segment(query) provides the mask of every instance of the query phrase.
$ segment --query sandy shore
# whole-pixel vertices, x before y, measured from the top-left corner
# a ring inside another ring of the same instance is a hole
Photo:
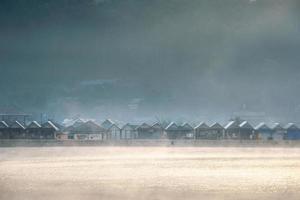
[[[0,148],[0,199],[68,199],[190,199],[299,199],[300,193],[300,148],[216,148],[184,147],[43,147],[27,148],[19,147],[17,148]]]

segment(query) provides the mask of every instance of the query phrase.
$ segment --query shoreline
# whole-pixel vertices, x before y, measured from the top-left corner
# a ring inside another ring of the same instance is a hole
[[[55,146],[62,147],[85,146],[126,146],[133,146],[158,147],[291,147],[300,147],[300,141],[285,141],[287,140],[279,141],[265,141],[229,140],[169,140],[165,139],[161,140],[140,140],[118,140],[114,141],[104,140],[0,140],[0,148],[3,147],[57,147]]]

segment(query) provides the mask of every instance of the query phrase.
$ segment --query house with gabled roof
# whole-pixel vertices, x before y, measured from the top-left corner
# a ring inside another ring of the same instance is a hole
[[[174,131],[178,129],[178,125],[174,122],[170,122],[165,128],[165,130],[174,130]]]
[[[195,127],[195,139],[207,139],[208,137],[209,131],[209,127],[205,122],[201,122],[200,124]]]
[[[153,130],[152,134],[152,138],[155,139],[159,139],[166,138],[166,135],[164,133],[164,129],[162,125],[159,123],[157,122],[155,123],[151,126],[152,132]]]
[[[9,125],[4,121],[0,121],[0,139],[9,139]]]
[[[231,121],[230,121],[224,126],[225,134],[225,138],[228,139],[239,139],[239,122],[235,120]]]
[[[21,123],[19,121],[15,121],[13,122],[8,126],[11,128],[18,128],[25,129],[25,126]]]
[[[56,135],[60,130],[56,124],[51,121],[50,120],[46,122],[41,125],[42,129],[42,134],[41,132],[42,138],[47,139],[55,139],[56,137]]]
[[[106,127],[107,133],[107,139],[110,140],[120,140],[121,138],[121,129],[118,125],[114,124],[111,124],[108,128],[106,125],[107,129]]]
[[[259,124],[254,128],[255,130],[255,134],[257,138],[257,139],[262,140],[272,140],[272,136],[273,130],[267,125],[263,122]]]
[[[42,124],[42,129],[43,131],[42,138],[52,138],[54,134],[55,138],[55,139],[60,140],[74,139],[75,138],[70,138],[70,135],[68,134],[71,129],[75,127],[73,126],[78,126],[83,123],[80,119],[73,124],[73,125],[68,127],[64,127],[64,126],[56,122],[50,121],[48,121]]]
[[[187,123],[181,124],[183,125],[177,125],[175,122],[171,122],[165,129],[165,133],[168,139],[193,139],[194,137],[194,130],[192,126]]]
[[[204,122],[202,122],[196,126],[195,129],[207,129],[210,127]]]
[[[121,138],[121,128],[114,122],[110,119],[106,119],[105,121],[101,123],[101,128],[102,126],[105,130],[106,128],[107,133],[106,134],[106,138],[104,139],[111,140],[120,140]]]
[[[26,131],[26,138],[29,139],[43,139],[43,135],[42,126],[36,121],[32,121],[28,126],[27,124]]]
[[[300,128],[296,125],[293,123],[289,123],[284,127],[286,131],[286,132],[285,138],[283,139],[290,140],[300,140]]]
[[[9,126],[10,129],[9,130],[10,139],[24,139],[26,138],[25,133],[25,126],[23,126],[19,121],[16,121],[12,122]]]
[[[138,136],[137,129],[136,131],[137,125],[133,125],[128,123],[124,125],[121,130],[121,139],[136,139]]]
[[[178,125],[174,122],[170,122],[165,128],[165,132],[168,139],[181,139],[185,136],[182,136]]]
[[[26,128],[28,129],[29,128],[41,128],[41,125],[36,121],[32,121]]]
[[[104,129],[108,129],[114,124],[116,124],[110,119],[106,119],[105,121],[101,123],[101,127],[106,128]]]
[[[256,139],[255,132],[255,131],[252,125],[247,121],[243,121],[239,126],[239,139],[244,140],[252,140]]]
[[[138,134],[137,138],[140,139],[151,139],[153,138],[152,133],[153,135],[153,130],[151,126],[146,123],[143,123],[136,128],[137,132],[137,136]]]
[[[74,123],[73,124],[63,128],[63,132],[66,133],[67,133],[68,137],[68,139],[74,139],[74,137],[73,130],[77,130],[75,129],[87,122],[85,122],[80,119],[78,120]]]
[[[183,124],[179,126],[180,131],[181,133],[184,137],[184,139],[194,139],[194,128],[188,123],[183,123]]]
[[[88,121],[77,127],[75,127],[69,131],[69,135],[72,135],[74,139],[79,140],[104,140],[108,137],[106,136],[107,134],[106,129],[105,129],[96,123],[92,121]]]
[[[207,137],[206,139],[213,140],[222,139],[224,135],[224,127],[218,123],[217,122],[213,123],[210,127],[209,125]]]
[[[276,141],[280,141],[284,139],[286,134],[286,130],[278,123],[275,123],[274,125],[270,127],[272,130],[272,139]]]

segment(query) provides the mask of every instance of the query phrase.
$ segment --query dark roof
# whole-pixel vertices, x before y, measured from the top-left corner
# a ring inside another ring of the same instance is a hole
[[[110,119],[106,119],[105,121],[101,123],[101,126],[106,129],[108,129],[114,124],[116,124]]]
[[[209,127],[206,123],[202,122],[200,124],[195,127],[195,129],[208,129]]]
[[[271,130],[271,128],[264,123],[263,122],[259,124],[253,129],[258,130]]]
[[[9,125],[4,121],[0,121],[0,128],[9,128]]]
[[[115,128],[121,129],[117,124],[113,124],[107,129],[111,129],[113,127],[117,127]]]
[[[213,123],[210,127],[210,129],[223,129],[225,128],[218,123]]]
[[[181,125],[180,128],[182,130],[188,131],[193,130],[193,128],[190,124],[186,123],[185,123]]]
[[[236,121],[231,121],[227,123],[224,127],[226,129],[234,129],[239,128],[239,123]]]
[[[249,122],[245,121],[243,122],[239,125],[240,128],[245,129],[255,129],[253,127]]]
[[[12,122],[9,126],[11,128],[16,128],[25,129],[25,128],[20,122],[16,121]]]
[[[121,128],[124,129],[125,127],[129,127],[135,130],[138,126],[139,125],[135,125],[128,123],[126,124]]]
[[[33,121],[25,128],[41,128],[41,126],[37,121]]]
[[[271,129],[274,130],[284,130],[284,129],[279,123],[275,123],[272,127],[271,125]]]
[[[59,123],[51,121],[58,129],[63,130],[65,127]]]
[[[178,129],[178,125],[174,122],[172,122],[164,129],[167,130],[177,130]]]
[[[155,123],[150,127],[154,128],[158,128],[163,129],[163,126],[158,122]]]
[[[77,127],[75,127],[71,130],[77,132],[84,132],[82,133],[87,132],[104,132],[105,130],[104,128],[92,121],[88,121],[83,124]]]
[[[293,123],[288,123],[284,128],[284,129],[289,130],[299,130],[299,127],[297,126]]]
[[[56,130],[57,131],[60,129],[57,127],[56,126],[53,122],[49,121],[48,121],[42,124],[42,128],[51,128]]]
[[[136,128],[138,129],[148,129],[152,127],[146,123],[143,123]]]

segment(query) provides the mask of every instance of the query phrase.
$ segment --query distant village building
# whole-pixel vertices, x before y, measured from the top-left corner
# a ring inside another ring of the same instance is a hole
[[[105,121],[101,123],[101,127],[105,128],[106,129],[110,128],[113,124],[116,124],[110,119],[106,119]]]
[[[271,127],[272,131],[272,138],[273,140],[278,141],[283,140],[286,134],[286,130],[278,123],[276,123]]]
[[[121,139],[137,139],[138,135],[136,128],[137,128],[137,125],[133,125],[128,123],[124,125],[121,130]]]
[[[184,135],[181,135],[181,133],[178,126],[175,122],[171,122],[165,129],[166,134],[168,139],[180,139],[184,138]]]
[[[284,139],[289,140],[300,140],[300,130],[298,126],[297,127],[294,123],[290,123],[288,124],[284,127],[286,130],[286,134]]]
[[[240,120],[233,120],[229,122],[224,126],[225,132],[224,137],[228,139],[239,140],[253,140],[257,139],[257,135],[254,128],[249,122],[245,121],[244,121],[240,123]]]
[[[112,140],[120,140],[121,138],[121,128],[119,128],[116,124],[112,124],[107,130],[107,139]]]
[[[68,140],[69,138],[69,137],[68,133],[60,131],[61,132],[57,132],[56,135],[56,139],[59,140]]]
[[[106,138],[106,131],[105,129],[94,122],[92,121],[88,121],[76,127],[73,126],[66,130],[69,132],[70,138],[72,138],[78,140],[105,140]]]
[[[208,139],[209,137],[209,126],[205,123],[203,122],[201,123],[197,126],[195,128],[195,139]]]
[[[136,128],[138,137],[136,138],[141,139],[152,139],[153,137],[153,130],[151,126],[146,123],[144,123],[142,124]]]
[[[29,139],[40,139],[45,138],[42,130],[42,126],[37,122],[36,121],[32,121],[26,128],[26,138]]]
[[[229,123],[224,126],[225,134],[225,138],[228,139],[240,139],[239,134],[240,136],[239,132],[240,128],[239,126],[239,122],[235,120],[234,121],[230,121]]]
[[[166,134],[168,139],[193,139],[194,137],[194,130],[192,126],[187,123],[185,123],[179,126],[175,122],[171,122],[165,129]]]
[[[42,127],[42,138],[45,139],[54,139],[56,138],[56,134],[60,131],[59,127],[51,121],[48,121],[46,122],[41,125]]]
[[[160,139],[164,137],[164,130],[162,126],[158,123],[154,123],[152,126],[146,123],[144,123],[142,124],[136,128],[136,129],[138,133],[138,139]]]
[[[263,122],[259,124],[255,127],[255,131],[257,139],[262,140],[272,140],[273,138],[272,133],[273,135],[273,130],[264,123]]]
[[[246,121],[242,122],[239,126],[239,139],[244,140],[251,140],[255,139],[254,130],[253,126],[249,123]]]
[[[10,124],[9,125],[10,130],[9,128],[10,139],[26,139],[25,132],[25,128],[20,122],[16,121],[15,121]]]
[[[210,126],[209,126],[203,122],[194,128],[188,123],[184,123],[179,125],[174,122],[172,122],[164,126],[159,123],[155,123],[151,125],[144,123],[140,125],[134,125],[127,123],[121,128],[110,119],[105,120],[101,125],[99,125],[93,121],[84,121],[80,119],[74,120],[71,126],[67,127],[66,128],[57,123],[50,121],[40,124],[36,121],[24,124],[18,121],[0,121],[0,139],[28,139],[32,140],[45,139],[51,139],[64,140],[68,139],[83,140],[112,140],[110,141],[125,139],[125,140],[144,139],[160,139],[164,138],[173,140],[177,139],[216,140],[224,139],[243,140],[273,140],[277,141],[284,140],[300,140],[300,128],[291,122],[284,127],[277,123],[270,127],[263,122],[254,127],[247,121],[241,120],[240,118],[236,118],[227,123],[224,127],[218,123],[214,123]]]
[[[73,129],[74,130],[76,130],[76,128],[84,124],[85,122],[81,120],[76,120],[73,124],[64,128],[63,132],[67,133],[68,135],[68,139],[74,139]]]
[[[38,122],[34,121],[33,121],[26,126],[22,125],[19,121],[15,121],[9,124],[4,121],[0,121],[0,139],[56,139],[56,135],[61,132],[58,131],[60,130],[56,124],[50,121],[45,122],[42,126]]]
[[[110,140],[120,140],[121,138],[121,128],[112,121],[113,120],[107,119],[102,123],[101,122],[101,127],[105,128],[107,133],[106,134],[107,139]]]
[[[182,125],[177,128],[179,128],[181,133],[184,137],[184,139],[194,139],[194,129],[190,124],[186,123],[182,124]]]
[[[164,130],[163,126],[159,123],[154,123],[151,127],[153,132],[152,133],[152,138],[155,139],[159,139],[166,138],[165,133],[164,135]]]
[[[209,127],[208,132],[207,139],[215,140],[220,139],[222,139],[224,135],[224,127],[222,126],[218,123],[214,123]]]
[[[0,121],[0,139],[9,139],[9,128],[8,124],[4,121]]]

